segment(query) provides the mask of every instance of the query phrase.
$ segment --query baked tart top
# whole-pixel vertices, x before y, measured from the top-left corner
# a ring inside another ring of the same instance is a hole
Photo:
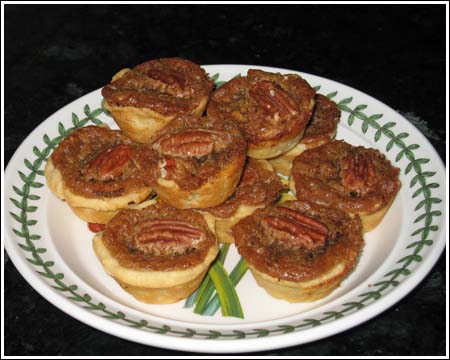
[[[338,265],[343,266],[344,272],[349,272],[355,263],[363,245],[362,228],[359,216],[351,216],[343,211],[304,201],[288,201],[283,203],[256,210],[252,215],[243,219],[233,227],[233,233],[239,254],[250,264],[258,270],[276,278],[289,281],[306,281],[318,278],[326,274]]]
[[[209,228],[203,216],[196,211],[188,209],[182,210],[173,208],[160,202],[140,210],[123,209],[107,224],[102,236],[102,241],[104,245],[121,266],[132,269],[141,270],[167,271],[189,269],[203,262],[207,255],[210,248],[216,244],[216,238]]]
[[[244,166],[247,147],[245,140],[236,125],[229,121],[212,117],[183,116],[172,120],[161,132],[161,136],[151,145],[155,154],[152,175],[152,181],[156,182],[160,179],[175,182],[182,190],[195,190],[217,176],[229,164],[237,161],[241,164],[240,169]]]
[[[292,176],[295,182],[297,199],[314,201],[350,212],[369,213],[376,211],[388,205],[399,191],[401,185],[399,179],[399,168],[392,166],[389,160],[379,150],[351,145],[341,140],[336,140],[304,152],[294,159],[292,171]]]
[[[151,169],[150,155],[152,154],[151,148],[134,142],[118,130],[112,130],[107,127],[91,125],[76,130],[60,142],[50,158],[55,168],[60,172],[65,185],[72,193],[89,198],[111,198],[125,195],[131,192],[140,190],[144,187],[149,187],[148,173]]]
[[[176,115],[188,113],[197,108],[205,97],[209,97],[214,85],[203,68],[191,61],[179,58],[164,58],[147,61],[131,69],[124,69],[113,78],[112,82],[102,89],[102,95],[110,105],[122,107],[127,106],[150,109],[164,115]]]
[[[300,142],[304,144],[311,144],[324,141],[328,141],[333,138],[336,132],[341,113],[335,102],[321,94],[315,94],[315,103],[313,112],[310,120],[306,128],[303,136]]]
[[[214,91],[207,109],[208,114],[219,115],[233,120],[240,126],[249,145],[257,145],[269,141],[284,141],[299,135],[303,132],[311,116],[314,103],[315,90],[302,78],[298,75],[294,74],[283,75],[279,73],[272,73],[250,69],[245,77],[234,78]]]
[[[267,161],[248,158],[242,176],[235,193],[223,203],[215,207],[204,209],[217,217],[225,218],[230,217],[238,210],[241,205],[253,206],[262,205],[268,206],[276,201],[282,188],[281,180],[273,170]]]

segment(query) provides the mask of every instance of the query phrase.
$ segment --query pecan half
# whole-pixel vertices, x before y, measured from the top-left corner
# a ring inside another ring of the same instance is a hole
[[[147,254],[162,256],[183,254],[191,250],[195,250],[198,246],[204,236],[204,232],[200,229],[193,226],[186,221],[173,219],[152,219],[141,224],[139,230],[134,239],[134,247]]]
[[[274,215],[267,215],[262,218],[261,223],[270,245],[274,243],[292,249],[303,248],[309,250],[316,250],[324,246],[328,236],[329,230],[324,224],[312,218],[302,214],[294,210],[283,207],[278,207],[279,212]]]
[[[150,78],[156,80],[160,82],[159,86],[162,91],[170,89],[172,94],[176,97],[176,95],[181,96],[185,90],[187,84],[187,80],[185,76],[178,72],[171,72],[163,71],[155,69],[149,69],[144,73]]]
[[[155,150],[165,155],[179,157],[191,157],[200,158],[210,154],[214,149],[219,150],[225,145],[218,135],[211,131],[200,129],[190,129],[181,132],[162,137],[161,139],[157,140],[153,146]]]
[[[250,96],[257,102],[260,107],[273,116],[277,113],[280,117],[285,117],[289,115],[293,115],[297,113],[297,103],[285,91],[275,84],[269,81],[261,81],[252,85],[249,91]]]
[[[359,153],[349,152],[343,159],[340,168],[340,176],[342,184],[345,188],[349,190],[349,194],[354,197],[363,196],[368,192],[376,182],[376,174],[374,165],[369,154],[365,153]]]
[[[113,180],[124,174],[125,166],[132,158],[135,151],[133,147],[125,144],[117,144],[110,147],[93,158],[89,163],[85,174],[87,178],[103,181]]]

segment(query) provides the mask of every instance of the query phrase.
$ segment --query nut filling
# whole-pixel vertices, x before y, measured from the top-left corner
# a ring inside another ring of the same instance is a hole
[[[198,188],[213,178],[225,167],[238,158],[241,170],[245,161],[246,143],[235,124],[213,118],[179,117],[171,122],[163,131],[161,136],[152,144],[155,155],[155,171],[153,171],[154,181],[158,178],[175,181],[182,190],[189,190]]]
[[[288,201],[258,210],[251,216],[243,219],[232,229],[238,251],[252,267],[275,278],[291,281],[307,281],[318,278],[335,268],[338,264],[344,268],[344,273],[348,273],[353,267],[363,245],[362,230],[361,222],[358,216],[352,217],[343,211],[304,201]]]
[[[315,201],[329,206],[336,207],[348,212],[369,213],[379,210],[391,202],[400,188],[399,169],[391,165],[390,161],[381,153],[377,150],[360,146],[353,146],[342,141],[336,140],[322,146],[305,151],[294,160],[292,172],[292,177],[295,183],[297,199]]]
[[[264,239],[269,246],[272,245],[285,247],[289,249],[294,249],[303,248],[307,250],[316,250],[325,246],[329,231],[326,225],[314,219],[294,210],[288,208],[278,207],[279,215],[267,215],[262,217],[260,224],[261,225],[265,236]]]
[[[73,193],[89,198],[103,197],[107,198],[119,196],[150,187],[147,174],[151,168],[150,156],[152,151],[150,147],[137,144],[118,131],[98,126],[87,126],[73,132],[61,142],[52,154],[51,159],[55,167],[61,172],[64,183]]]
[[[162,255],[181,255],[190,252],[195,251],[205,235],[202,230],[190,225],[188,222],[174,219],[159,219],[155,219],[146,221],[139,225],[139,229],[135,236],[133,243],[134,247],[149,255],[161,256]]]
[[[281,140],[283,141],[294,138],[303,132],[311,116],[314,100],[315,90],[304,80],[300,76],[292,74],[284,75],[250,69],[246,77],[234,78],[215,91],[208,106],[208,115],[222,116],[233,120],[239,125],[250,146],[259,144],[269,141]]]
[[[102,89],[102,95],[107,99],[108,103],[114,106],[130,106],[151,109],[165,115],[174,115],[187,113],[197,108],[204,97],[209,95],[213,87],[213,83],[202,68],[190,61],[178,58],[166,58],[149,61],[141,64],[132,69],[128,69],[120,78],[116,79]]]
[[[192,210],[181,210],[172,208],[167,205],[160,203],[141,210],[123,210],[108,223],[102,236],[104,244],[115,259],[123,266],[134,269],[150,270],[177,270],[191,268],[202,262],[206,256],[210,247],[216,244],[215,236],[210,230],[202,215]]]

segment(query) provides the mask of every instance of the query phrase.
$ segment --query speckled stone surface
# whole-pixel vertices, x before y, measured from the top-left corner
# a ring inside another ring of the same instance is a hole
[[[207,5],[188,6],[146,5],[7,5],[5,9],[4,149],[6,165],[16,149],[29,133],[55,111],[79,97],[104,85],[117,70],[154,58],[173,56],[185,57],[199,64],[254,64],[294,69],[332,79],[358,89],[378,99],[404,115],[426,135],[445,162],[445,5],[359,6],[291,5],[287,6]],[[299,346],[258,353],[256,355],[312,356],[445,355],[446,347],[445,324],[446,263],[444,254],[424,281],[406,297],[383,313],[363,324],[332,337]],[[161,356],[166,355],[197,355],[137,344],[100,332],[60,311],[34,291],[17,271],[5,253],[4,276],[4,355],[48,355],[52,356],[115,355]]]

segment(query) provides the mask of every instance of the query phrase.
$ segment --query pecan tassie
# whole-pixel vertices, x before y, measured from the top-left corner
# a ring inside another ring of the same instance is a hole
[[[147,173],[152,170],[149,158],[152,152],[151,148],[134,142],[119,131],[110,129],[105,126],[87,126],[82,128],[75,130],[60,143],[48,160],[45,170],[45,176],[50,190],[58,197],[66,201],[77,216],[83,220],[91,223],[104,224],[110,220],[118,210],[143,202],[152,192]]]
[[[259,285],[263,287],[273,296],[291,301],[311,301],[326,295],[337,286],[340,282],[354,267],[363,245],[362,228],[361,222],[358,216],[353,217],[343,211],[305,201],[288,201],[281,204],[271,206],[256,211],[253,215],[243,219],[233,227],[233,233],[238,251],[248,264]]]
[[[207,111],[208,115],[220,116],[231,119],[239,125],[249,145],[248,155],[253,158],[264,159],[275,157],[289,150],[299,142],[312,113],[315,91],[307,82],[298,75],[294,74],[283,75],[278,73],[272,73],[252,69],[248,71],[246,77],[235,78],[224,84],[214,92],[208,105]]]
[[[336,103],[332,100],[321,94],[316,94],[314,110],[310,121],[307,126],[303,137],[300,143],[309,144],[315,144],[322,141],[330,141],[335,135],[338,123],[340,119],[341,113]]]
[[[188,60],[177,58],[165,58],[147,61],[125,72],[102,89],[102,94],[111,106],[130,106],[151,109],[165,115],[176,115],[187,114],[195,110],[199,105],[204,96],[208,96],[213,88],[213,83],[204,70],[198,65]]]
[[[50,159],[54,167],[61,173],[64,184],[72,193],[89,198],[112,198],[125,195],[130,192],[136,191],[145,187],[150,188],[148,173],[151,169],[151,164],[149,156],[151,148],[147,146],[138,144],[128,138],[119,131],[110,129],[106,127],[92,125],[75,130],[61,142],[52,154]]]
[[[282,184],[280,179],[266,160],[259,160],[248,158],[240,181],[236,190],[225,202],[215,207],[203,209],[215,217],[215,221],[216,234],[220,242],[227,243],[233,243],[234,239],[232,233],[231,228],[241,219],[252,214],[256,209],[261,208],[274,203],[278,198],[282,189]]]
[[[219,118],[183,116],[175,119],[163,129],[160,136],[152,145],[154,152],[152,157],[153,167],[150,178],[153,189],[162,200],[177,208],[204,208],[218,205],[227,199],[235,190],[240,178],[245,161],[245,155],[247,147],[245,140],[237,127],[231,122]]]
[[[105,230],[99,233],[94,237],[93,244],[94,250],[107,273],[113,276],[123,289],[142,302],[161,304],[174,303],[190,295],[200,284],[218,252],[217,241],[213,232],[213,222],[194,210],[183,210],[175,209],[161,202],[155,203],[138,209],[128,209],[120,211],[106,226]]]
[[[341,113],[336,103],[322,94],[316,94],[314,108],[312,116],[306,128],[303,136],[299,143],[291,150],[275,158],[269,160],[274,169],[284,175],[289,176],[291,171],[293,159],[300,154],[305,150],[320,146],[333,140],[336,134],[338,121],[339,122]]]
[[[156,138],[159,131],[169,122],[177,116],[186,115],[201,115],[206,107],[211,92],[213,88],[213,82],[200,66],[190,61],[178,58],[163,58],[145,62],[132,69],[123,69],[113,76],[112,82],[102,89],[102,94],[105,99],[104,108],[109,111],[117,124],[129,137],[136,141],[146,143],[152,142]]]
[[[327,144],[304,152],[295,159],[293,164],[290,188],[295,192],[298,199],[314,201],[352,213],[358,213],[362,218],[365,232],[371,230],[379,223],[401,187],[399,179],[399,168],[393,166],[390,162],[382,153],[375,149],[351,145],[341,140],[336,140]]]
[[[192,210],[186,209],[175,209],[160,202],[160,203],[138,210],[127,209],[120,212],[107,224],[102,236],[103,243],[113,257],[123,266],[131,269],[169,271],[194,267],[203,261],[210,248],[216,246],[216,239],[202,215]]]

